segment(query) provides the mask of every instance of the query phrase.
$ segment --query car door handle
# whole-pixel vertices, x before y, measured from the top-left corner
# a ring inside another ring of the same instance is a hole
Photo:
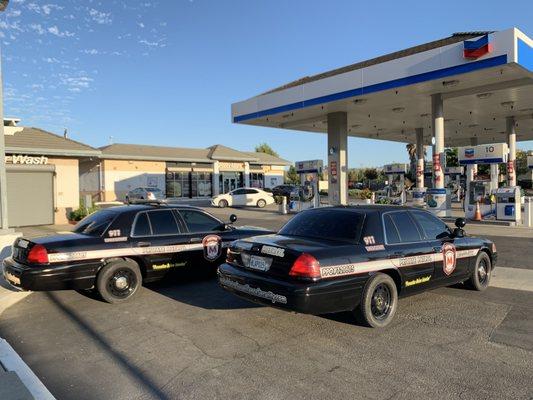
[[[189,243],[200,243],[202,242],[202,238],[201,238],[195,237],[197,238],[191,238],[189,241]]]
[[[139,247],[148,247],[152,244],[149,242],[138,242],[137,245]]]

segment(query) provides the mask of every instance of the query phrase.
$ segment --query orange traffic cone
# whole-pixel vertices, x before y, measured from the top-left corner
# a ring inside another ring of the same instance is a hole
[[[481,221],[482,219],[480,208],[479,201],[476,201],[476,207],[475,214],[473,220],[476,221]]]

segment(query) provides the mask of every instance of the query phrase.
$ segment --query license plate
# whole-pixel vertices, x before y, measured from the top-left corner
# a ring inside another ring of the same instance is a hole
[[[255,255],[251,255],[248,260],[244,260],[248,257],[243,257],[243,260],[248,268],[261,271],[267,271],[270,267],[272,262],[271,258],[257,256]]]
[[[4,275],[5,275],[6,280],[7,280],[11,283],[16,285],[20,285],[20,278],[19,278],[12,274],[6,271]]]

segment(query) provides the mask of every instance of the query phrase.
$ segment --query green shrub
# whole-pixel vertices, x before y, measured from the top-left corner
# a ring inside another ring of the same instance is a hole
[[[91,208],[87,208],[84,206],[80,206],[78,209],[74,210],[69,213],[68,218],[71,221],[79,221],[86,217],[88,215],[96,211],[98,209],[94,206],[90,207]]]

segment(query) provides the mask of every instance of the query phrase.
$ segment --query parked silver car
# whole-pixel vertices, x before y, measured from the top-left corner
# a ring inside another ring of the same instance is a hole
[[[140,187],[132,190],[128,192],[125,198],[125,203],[133,203],[139,200],[160,200],[165,199],[165,194],[158,188],[144,187]]]

